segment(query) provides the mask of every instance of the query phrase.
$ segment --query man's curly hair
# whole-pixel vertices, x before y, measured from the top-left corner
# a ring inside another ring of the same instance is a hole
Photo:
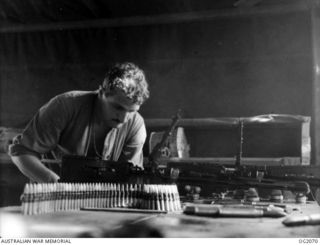
[[[107,92],[111,94],[117,90],[122,92],[135,103],[140,105],[144,103],[149,97],[148,83],[147,83],[144,72],[139,67],[132,63],[126,62],[125,63],[117,64],[110,69],[107,73],[105,78],[103,82],[103,87]]]

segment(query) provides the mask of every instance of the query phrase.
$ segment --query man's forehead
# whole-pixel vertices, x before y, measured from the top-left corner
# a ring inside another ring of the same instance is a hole
[[[140,107],[140,105],[134,102],[134,100],[130,98],[128,98],[124,92],[120,90],[121,91],[118,91],[109,97],[110,102],[111,102],[114,104],[119,105],[127,109],[134,110],[138,110]]]

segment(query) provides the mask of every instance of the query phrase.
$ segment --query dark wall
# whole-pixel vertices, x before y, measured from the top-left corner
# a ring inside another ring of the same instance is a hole
[[[37,109],[51,97],[67,90],[78,89],[88,90],[97,88],[107,69],[113,63],[119,61],[133,61],[145,70],[151,86],[151,98],[140,111],[147,118],[171,117],[179,107],[184,110],[184,117],[193,118],[197,117],[244,116],[273,113],[312,115],[312,64],[310,22],[309,12],[291,13],[218,18],[200,22],[126,27],[116,28],[92,29],[0,34],[1,121],[1,126],[20,126],[25,124]]]
[[[171,118],[180,107],[185,118],[218,117],[245,117],[269,113],[286,114],[312,115],[312,89],[313,85],[311,32],[310,13],[303,11],[298,12],[256,15],[222,17],[203,21],[156,25],[72,30],[0,34],[1,117],[0,126],[23,127],[39,107],[56,94],[70,90],[89,90],[97,88],[109,66],[115,62],[130,61],[137,63],[145,70],[150,84],[151,97],[141,109],[142,115],[146,118]],[[251,153],[246,149],[246,156],[299,156],[300,135],[297,130],[296,145],[285,150],[281,148],[259,153],[255,147]],[[213,148],[209,142],[214,135],[201,137],[201,143],[208,146],[206,150],[196,149],[197,155],[212,156],[233,156],[236,149],[211,152]],[[189,135],[188,139],[193,147],[199,147],[198,136]],[[219,140],[218,146],[231,144]],[[219,139],[228,138],[229,133],[221,136],[221,130]]]
[[[171,26],[165,26],[155,31],[155,37],[159,36],[160,46],[155,39],[150,51],[156,60],[152,62],[150,74],[153,96],[145,110],[148,115],[154,113],[161,117],[171,115],[179,107],[185,110],[186,117],[248,116],[259,114],[274,113],[311,114],[311,66],[312,62],[310,45],[309,20],[307,15],[292,15],[244,18],[223,19],[202,23],[183,24]]]

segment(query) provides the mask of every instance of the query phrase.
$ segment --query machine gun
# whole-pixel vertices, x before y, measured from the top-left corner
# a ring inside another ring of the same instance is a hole
[[[201,186],[204,194],[210,195],[213,192],[240,189],[245,189],[252,188],[274,190],[274,189],[291,191],[300,195],[306,195],[311,192],[308,182],[301,180],[294,180],[278,177],[274,178],[274,173],[270,171],[270,167],[262,166],[247,166],[242,164],[242,155],[243,133],[244,123],[240,118],[239,123],[239,144],[238,153],[236,157],[235,164],[225,165],[218,163],[207,162],[205,160],[189,158],[185,159],[169,159],[165,168],[159,168],[159,160],[161,156],[161,148],[163,148],[168,138],[173,132],[180,118],[180,111],[173,118],[170,126],[163,135],[161,140],[153,149],[149,157],[149,164],[145,165],[145,171],[127,162],[118,162],[95,159],[89,159],[85,157],[73,156],[65,156],[63,160],[61,177],[63,181],[70,182],[95,182],[116,181],[131,182],[130,179],[134,179],[146,183],[151,183],[153,178],[157,183],[176,182],[181,193],[183,193],[183,185],[194,185]]]
[[[179,192],[183,192],[183,185],[200,185],[204,191],[207,190],[212,193],[218,190],[222,192],[229,190],[254,188],[289,190],[297,194],[306,195],[310,192],[310,188],[307,182],[301,181],[284,181],[277,179],[268,178],[268,173],[263,169],[252,166],[245,166],[241,165],[240,167],[233,165],[227,166],[216,163],[212,163],[197,161],[192,161],[192,158],[187,160],[171,161],[167,162],[167,167],[163,170],[155,169],[155,173],[147,170],[143,170],[129,162],[109,161],[98,159],[79,156],[63,156],[61,171],[60,175],[63,182],[76,182],[80,183],[87,182],[114,182],[137,183],[169,183],[176,182],[180,188]]]
[[[239,122],[239,143],[238,152],[235,158],[235,164],[225,165],[218,163],[207,162],[204,160],[198,159],[196,160],[191,158],[187,159],[179,159],[168,161],[166,171],[162,173],[162,177],[181,184],[182,185],[203,185],[202,189],[208,193],[204,193],[208,195],[210,192],[223,191],[229,190],[254,188],[272,190],[288,190],[301,196],[304,196],[310,193],[310,185],[305,181],[295,181],[283,180],[280,178],[273,178],[266,166],[246,166],[242,164],[242,153],[244,138],[243,134],[244,126],[244,122],[240,117]],[[183,187],[179,190],[183,191]]]
[[[310,188],[308,183],[304,181],[284,181],[277,179],[270,178],[264,168],[259,168],[255,166],[248,166],[222,165],[218,163],[212,163],[197,161],[193,161],[190,159],[188,160],[174,161],[168,162],[166,172],[163,177],[182,184],[195,185],[203,185],[202,190],[207,189],[207,192],[216,192],[216,190],[224,191],[232,189],[244,189],[253,188],[273,190],[277,189],[280,190],[288,190],[300,195],[306,195],[310,193]]]

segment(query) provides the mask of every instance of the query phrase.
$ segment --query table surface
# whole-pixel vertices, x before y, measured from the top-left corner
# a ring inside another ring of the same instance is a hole
[[[308,215],[320,212],[320,206],[315,202],[309,202],[300,206],[300,211],[295,211],[282,218],[271,218],[267,217],[259,218],[215,218],[186,215],[180,212],[164,214],[156,214],[117,212],[85,211],[67,211],[45,214],[29,216],[21,214],[19,206],[15,206],[0,208],[0,237],[68,237],[72,238],[77,237],[158,237],[181,238],[246,238],[250,237],[261,238],[275,238],[282,237],[286,238],[307,237],[320,238],[320,225],[309,225],[293,227],[286,227],[281,222],[287,217]]]

